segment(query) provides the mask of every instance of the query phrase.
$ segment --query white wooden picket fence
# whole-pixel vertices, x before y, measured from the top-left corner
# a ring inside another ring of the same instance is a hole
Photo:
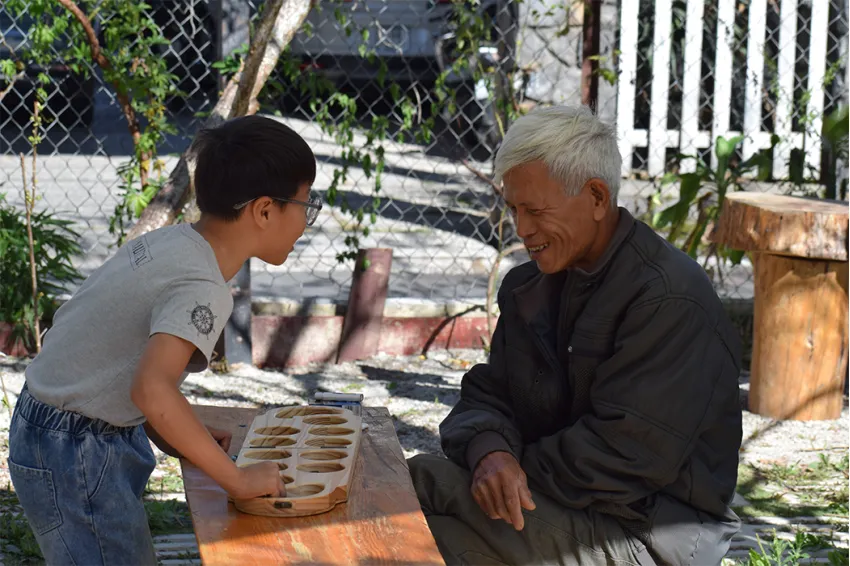
[[[779,54],[777,58],[778,90],[774,132],[762,131],[762,99],[764,83],[766,20],[767,0],[749,0],[745,96],[743,132],[730,130],[733,65],[732,48],[735,13],[739,0],[717,0],[718,18],[716,47],[713,69],[714,92],[712,101],[713,123],[710,131],[700,129],[698,118],[700,104],[703,19],[706,0],[687,0],[681,122],[680,130],[668,130],[669,88],[673,0],[655,0],[650,116],[649,129],[634,129],[635,85],[638,50],[639,0],[623,0],[621,4],[620,47],[617,116],[624,177],[632,173],[632,153],[637,148],[648,148],[647,173],[653,177],[665,174],[665,149],[671,148],[688,155],[696,154],[698,148],[714,148],[718,136],[728,138],[741,134],[745,135],[742,150],[744,160],[771,145],[771,134],[776,133],[782,140],[775,149],[772,170],[774,179],[788,178],[790,152],[796,147],[805,151],[807,168],[816,176],[820,170],[821,138],[811,132],[821,132],[827,52],[829,0],[780,0]],[[805,84],[811,95],[806,114],[813,116],[807,133],[792,131],[792,120],[795,113],[794,89],[797,36],[797,11],[802,3],[811,4],[810,37]],[[694,171],[695,162],[687,159],[682,165],[681,172]],[[717,159],[712,150],[712,166]]]

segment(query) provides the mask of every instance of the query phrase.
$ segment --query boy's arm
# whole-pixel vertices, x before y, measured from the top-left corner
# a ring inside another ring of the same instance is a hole
[[[148,437],[162,452],[169,456],[176,458],[182,458],[183,456],[162,438],[156,430],[151,425],[149,421],[146,421],[143,426]]]
[[[276,464],[266,462],[271,466],[245,468],[239,469],[196,416],[178,387],[179,380],[196,347],[190,342],[169,334],[158,333],[151,336],[139,364],[131,389],[131,398],[147,419],[149,427],[164,444],[196,465],[233,496],[237,498],[249,498],[268,494],[275,495],[285,492]]]
[[[164,453],[169,456],[176,458],[184,458],[181,454],[163,439],[161,435],[146,421],[143,426],[149,439]],[[206,425],[208,431],[225,452],[229,451],[232,435],[229,431],[221,430]]]

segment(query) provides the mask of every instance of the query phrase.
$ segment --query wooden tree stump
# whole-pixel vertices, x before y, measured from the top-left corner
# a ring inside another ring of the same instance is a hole
[[[713,240],[728,247],[750,252],[753,260],[755,285],[753,345],[749,399],[749,410],[776,419],[810,420],[838,419],[841,415],[848,362],[848,204],[843,202],[737,191],[726,196]]]

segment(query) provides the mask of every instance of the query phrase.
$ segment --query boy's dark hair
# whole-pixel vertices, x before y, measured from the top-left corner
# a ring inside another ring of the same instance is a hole
[[[197,205],[201,212],[226,220],[236,220],[243,210],[235,210],[235,206],[263,196],[285,198],[293,198],[304,183],[312,184],[316,175],[316,162],[313,152],[303,138],[286,125],[274,119],[253,115],[230,119],[217,127],[200,130],[191,146],[196,158],[194,181]]]

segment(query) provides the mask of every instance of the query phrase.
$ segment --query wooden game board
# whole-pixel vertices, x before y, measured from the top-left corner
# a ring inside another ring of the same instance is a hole
[[[234,505],[242,512],[258,515],[289,517],[313,515],[327,512],[339,503],[346,501],[362,434],[361,417],[346,409],[326,406],[308,405],[273,409],[255,418],[239,452],[236,462],[237,466],[245,466],[264,461],[272,461],[278,464],[287,490],[285,497],[263,497],[246,500],[235,500]]]

